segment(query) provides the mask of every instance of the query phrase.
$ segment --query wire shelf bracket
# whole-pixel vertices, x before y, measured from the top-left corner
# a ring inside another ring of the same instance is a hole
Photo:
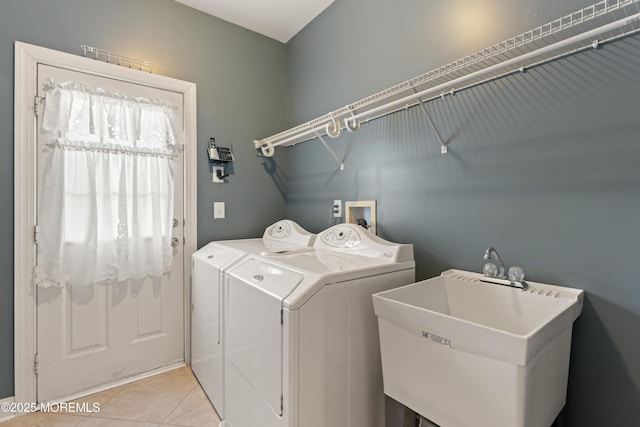
[[[435,126],[431,117],[428,113],[421,98],[418,96],[417,101],[422,113],[428,121],[430,126],[441,144],[441,154],[445,154],[449,151],[445,142]],[[414,93],[417,93],[417,89],[413,88]]]
[[[336,161],[338,163],[339,167],[340,170],[344,170],[344,164],[342,160],[341,161],[333,149],[332,150],[321,134],[317,133],[316,132],[316,137],[321,141],[324,146],[329,152]]]
[[[449,141],[444,141],[423,104],[472,87],[516,73],[523,73],[529,68],[543,64],[635,34],[640,31],[640,0],[605,0],[508,39],[370,96],[310,121],[263,139],[254,140],[254,145],[264,156],[272,157],[277,146],[289,146],[318,138],[338,163],[342,171],[344,165],[322,136],[327,135],[332,138],[338,138],[344,128],[351,132],[357,131],[362,124],[399,111],[419,106],[441,145],[441,153],[446,153]]]

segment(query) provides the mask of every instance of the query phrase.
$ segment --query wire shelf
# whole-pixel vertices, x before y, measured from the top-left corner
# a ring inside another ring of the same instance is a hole
[[[328,135],[335,138],[344,130],[356,131],[362,123],[445,96],[452,95],[457,91],[465,89],[536,66],[637,33],[640,29],[640,0],[605,0],[510,38],[362,99],[332,112],[269,137],[254,141],[255,147],[261,149],[264,155],[268,156],[274,152],[273,147],[291,145]],[[443,154],[447,150],[443,143]]]

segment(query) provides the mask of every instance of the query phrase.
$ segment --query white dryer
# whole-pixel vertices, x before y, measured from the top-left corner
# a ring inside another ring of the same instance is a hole
[[[319,234],[314,245],[314,251],[268,256],[257,254],[247,256],[230,268],[226,284],[225,321],[225,415],[220,427],[381,427],[385,425],[383,387],[376,317],[371,300],[373,293],[415,282],[415,265],[412,245],[391,243],[360,227],[350,224],[342,224],[330,228]]]
[[[266,255],[290,251],[311,250],[316,235],[306,231],[292,220],[282,220],[268,227],[261,238],[220,241],[211,242],[193,254],[192,259],[192,306],[191,329],[191,368],[220,417],[224,417],[224,376],[223,361],[224,357],[223,290],[224,271],[251,253],[262,253]]]

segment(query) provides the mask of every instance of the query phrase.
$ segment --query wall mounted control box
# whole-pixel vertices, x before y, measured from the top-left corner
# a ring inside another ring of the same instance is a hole
[[[225,183],[225,178],[229,176],[226,170],[226,165],[234,161],[232,149],[228,147],[217,146],[215,142],[215,138],[210,137],[207,152],[210,163],[211,161],[213,175],[212,179],[214,183]]]

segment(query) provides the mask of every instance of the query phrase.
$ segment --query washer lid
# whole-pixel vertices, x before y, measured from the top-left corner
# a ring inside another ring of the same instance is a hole
[[[230,275],[239,279],[245,282],[267,294],[281,301],[293,291],[304,279],[305,275],[258,258],[249,258],[238,265],[230,271]]]

